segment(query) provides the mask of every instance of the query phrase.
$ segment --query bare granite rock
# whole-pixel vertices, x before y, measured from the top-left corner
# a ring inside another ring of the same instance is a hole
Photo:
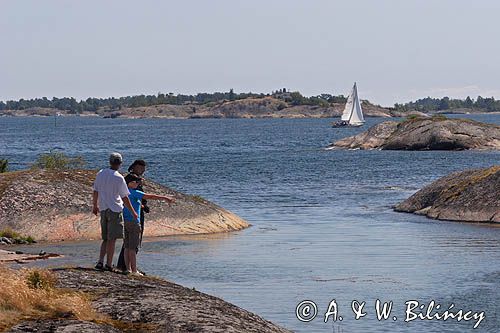
[[[33,332],[32,328],[38,328],[37,332],[169,332],[182,333],[186,332],[269,333],[286,333],[290,332],[254,314],[218,298],[158,278],[142,277],[132,277],[110,272],[99,272],[92,269],[79,268],[75,269],[55,269],[58,279],[58,287],[82,291],[91,296],[93,307],[99,312],[108,316],[115,327],[109,325],[78,321],[70,318],[66,320],[57,319],[49,320],[26,321],[15,326],[9,332]]]
[[[72,319],[36,319],[38,320],[26,321],[21,323],[8,330],[9,333],[31,332],[44,333],[93,333],[97,332],[104,333],[113,333],[124,332],[116,328],[109,324],[89,322]]]
[[[366,131],[357,135],[345,138],[335,142],[328,147],[330,149],[340,148],[349,149],[372,149],[376,148],[381,147],[384,143],[389,137],[396,129],[398,125],[398,122],[392,121],[386,121],[374,126],[370,128]]]
[[[407,212],[424,215],[434,219],[458,221],[479,222],[489,222],[500,223],[500,166],[497,165],[486,169],[470,170],[453,173],[434,182],[419,191],[406,200],[396,206],[395,210],[401,212]]]
[[[68,170],[64,171],[46,170],[26,170],[0,174],[0,230],[6,227],[10,228],[21,234],[31,236],[36,239],[52,241],[63,240],[96,239],[100,238],[99,218],[91,213],[92,197],[92,186],[97,170]],[[162,201],[150,201],[151,212],[147,217],[147,225],[145,229],[145,236],[163,236],[177,234],[197,234],[223,232],[239,230],[249,226],[247,222],[234,214],[200,197],[181,193],[151,181],[147,180],[144,187],[145,191],[158,194],[172,195],[176,196],[176,204],[170,205]]]
[[[450,119],[440,116],[429,118],[418,117],[399,122],[389,121],[378,124],[360,134],[339,140],[329,146],[329,148],[352,149],[410,150],[445,150],[490,149],[500,149],[500,126],[463,119]]]

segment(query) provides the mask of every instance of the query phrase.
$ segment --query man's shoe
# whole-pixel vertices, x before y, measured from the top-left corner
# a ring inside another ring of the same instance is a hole
[[[130,275],[133,276],[145,276],[140,272],[131,272]]]
[[[104,266],[102,262],[98,262],[95,266],[95,269],[100,270],[104,270]]]
[[[103,269],[105,271],[114,272],[114,271],[113,267],[106,264]]]

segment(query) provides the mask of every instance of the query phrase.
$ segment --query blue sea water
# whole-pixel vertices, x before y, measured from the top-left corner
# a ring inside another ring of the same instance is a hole
[[[331,141],[360,132],[385,119],[369,118],[365,128],[333,129],[328,124],[333,119],[246,119],[138,120],[57,117],[53,118],[0,118],[0,158],[8,158],[12,169],[26,168],[39,154],[53,150],[84,157],[92,168],[104,167],[110,151],[122,151],[126,164],[141,157],[149,162],[147,177],[184,192],[200,195],[236,213],[252,224],[252,228],[228,234],[168,237],[148,240],[139,256],[140,267],[150,273],[222,298],[287,328],[301,332],[497,332],[500,327],[498,299],[500,295],[500,228],[493,225],[437,221],[414,215],[393,212],[391,206],[403,200],[423,186],[453,171],[500,164],[500,153],[488,151],[327,151],[323,149]],[[476,321],[415,320],[405,324],[405,301],[416,300],[426,304],[435,299],[445,311],[453,303],[456,309],[484,311],[486,317],[476,330],[471,329]],[[51,245],[41,244],[26,249],[65,253],[65,258],[35,263],[35,265],[90,264],[97,258],[98,242],[78,242]],[[317,303],[318,316],[310,322],[301,322],[296,317],[296,306],[305,299]],[[377,299],[394,302],[391,318],[380,321],[376,320],[374,304]],[[323,322],[328,305],[334,298],[343,320]],[[366,301],[366,316],[356,321],[350,307],[353,300]],[[500,125],[500,115],[475,115],[466,117]]]

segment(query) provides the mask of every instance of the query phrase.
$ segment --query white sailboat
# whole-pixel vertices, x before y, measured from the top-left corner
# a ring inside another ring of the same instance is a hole
[[[334,127],[358,127],[363,125],[365,121],[364,118],[358,94],[357,86],[355,82],[352,90],[348,97],[343,113],[341,117],[341,121],[336,122],[331,125]]]

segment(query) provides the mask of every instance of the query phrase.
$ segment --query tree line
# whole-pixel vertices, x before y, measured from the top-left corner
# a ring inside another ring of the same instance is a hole
[[[395,104],[394,106],[397,111],[406,111],[415,110],[424,112],[431,111],[439,111],[462,108],[473,109],[479,109],[493,112],[494,111],[500,111],[500,100],[495,100],[495,97],[485,98],[478,96],[476,100],[470,98],[468,95],[467,98],[463,100],[459,99],[450,99],[449,97],[437,98],[433,98],[429,97],[403,104]]]
[[[283,88],[266,94],[262,93],[235,93],[232,88],[227,92],[201,93],[194,95],[190,95],[167,93],[169,94],[160,93],[153,95],[143,95],[129,96],[117,98],[113,97],[105,98],[89,98],[78,101],[72,97],[68,97],[60,98],[54,97],[50,99],[46,97],[30,99],[9,100],[5,102],[0,101],[0,111],[5,110],[23,110],[31,108],[50,108],[68,111],[71,113],[79,113],[86,111],[94,112],[100,109],[113,111],[128,107],[144,107],[165,104],[175,105],[192,104],[202,105],[215,102],[240,100],[248,98],[262,98],[270,96],[278,98],[293,105],[309,105],[328,106],[332,103],[345,103],[346,99],[343,95],[336,96],[329,94],[322,94],[315,96],[308,97],[304,96],[299,92],[290,92]]]

